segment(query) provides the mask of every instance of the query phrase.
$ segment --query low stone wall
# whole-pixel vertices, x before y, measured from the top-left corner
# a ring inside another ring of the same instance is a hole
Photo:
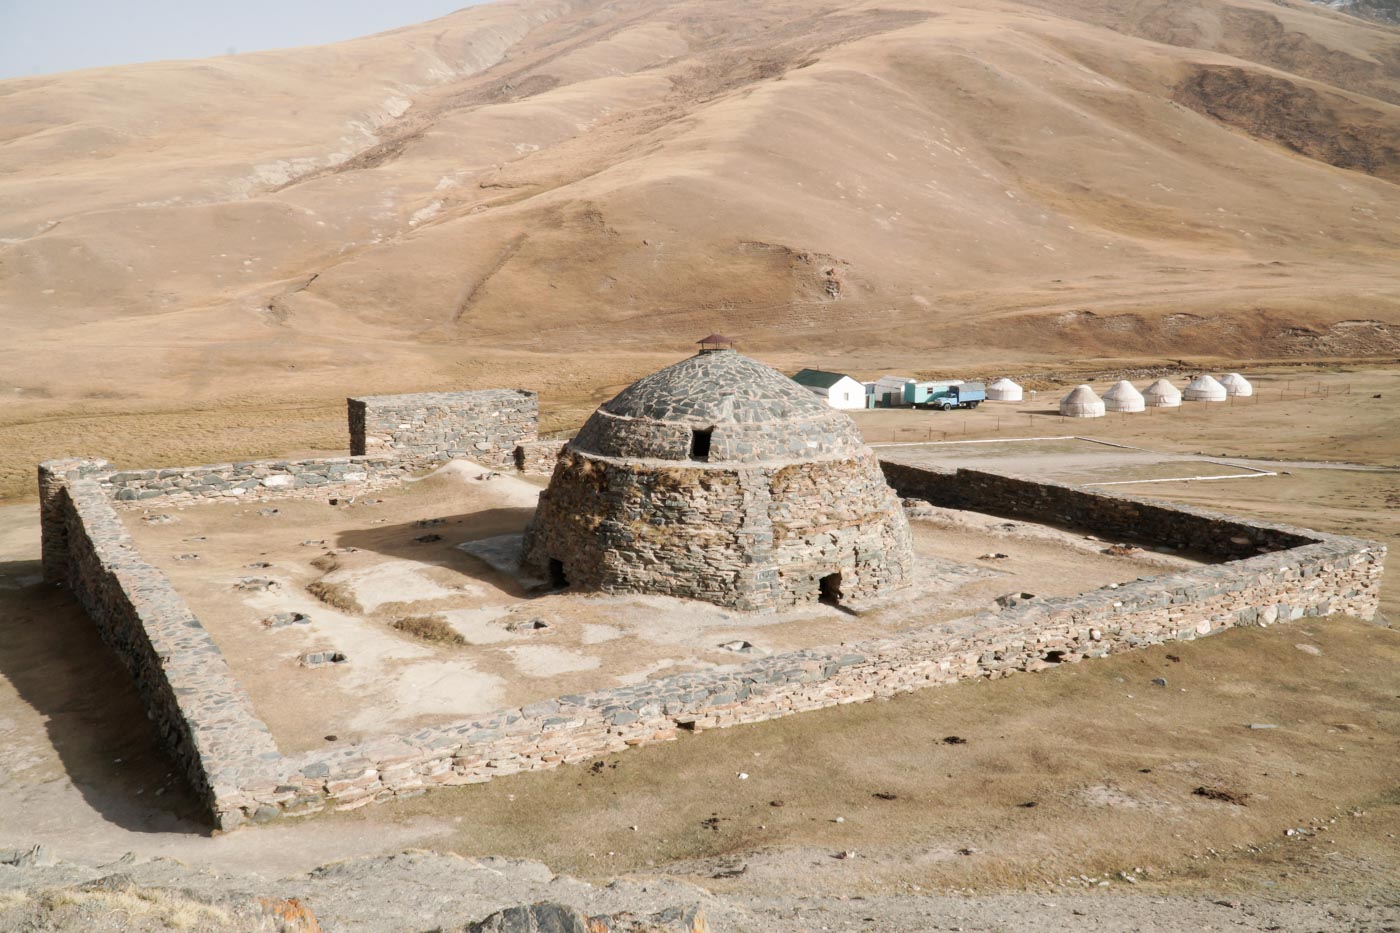
[[[162,574],[141,561],[111,504],[110,466],[100,461],[56,461],[40,467],[46,578],[69,585],[131,671],[163,736],[221,828],[416,795],[433,786],[476,783],[516,772],[547,768],[677,736],[677,732],[752,722],[972,678],[996,678],[1172,640],[1189,640],[1240,625],[1265,625],[1334,613],[1374,617],[1386,550],[1382,545],[1110,493],[972,471],[949,474],[884,463],[900,492],[1019,517],[1079,524],[1110,536],[1152,536],[1174,545],[1228,556],[1238,550],[1287,548],[1068,597],[1049,598],[852,644],[797,651],[719,670],[697,672],[584,695],[564,696],[474,720],[361,743],[282,757],[213,643]]]
[[[104,461],[50,461],[39,467],[44,533],[43,567],[46,580],[66,586],[94,622],[101,637],[113,649],[131,675],[166,748],[221,827],[227,828],[243,819],[237,807],[241,789],[280,769],[281,756],[268,729],[254,713],[250,698],[234,677],[214,642],[165,575],[141,558],[102,486],[92,477],[111,466]]]
[[[1010,474],[965,469],[941,470],[884,460],[880,463],[888,482],[902,497],[923,499],[937,506],[975,510],[1013,518],[1089,528],[1105,536],[1142,541],[1219,557],[1236,558],[1266,551],[1290,548],[1319,539],[1317,534],[1270,523],[1245,519],[1167,502]]]
[[[494,467],[514,466],[516,445],[537,439],[538,401],[536,393],[517,389],[495,389],[479,391],[428,393],[352,398],[347,400],[352,455],[390,455],[401,461],[416,461],[421,465],[461,457]]]
[[[515,467],[519,472],[535,475],[551,475],[567,440],[538,440],[520,443],[516,446],[514,454]]]
[[[119,506],[143,505],[154,499],[187,500],[226,500],[298,497],[319,497],[340,492],[355,494],[399,484],[418,467],[417,463],[387,456],[322,458],[302,460],[272,460],[139,470],[108,470],[93,474],[94,478]]]
[[[434,786],[477,783],[522,771],[544,769],[675,737],[679,729],[697,730],[751,722],[973,678],[995,678],[1174,640],[1190,640],[1240,625],[1262,625],[1341,612],[1367,618],[1374,616],[1385,549],[1357,539],[1330,537],[1299,549],[1063,598],[1050,599],[850,645],[791,652],[727,670],[680,675],[635,686],[549,700],[467,723],[291,757],[277,789],[248,791],[243,812],[270,818],[280,808],[298,814],[326,808],[349,809],[398,797],[415,796]]]

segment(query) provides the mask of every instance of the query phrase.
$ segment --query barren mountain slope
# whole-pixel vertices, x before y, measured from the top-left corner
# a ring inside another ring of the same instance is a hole
[[[0,383],[10,423],[111,408],[328,398],[348,392],[507,383],[578,395],[627,378],[711,330],[737,331],[747,348],[779,362],[916,370],[1088,357],[1390,355],[1400,340],[1400,32],[1301,1],[909,0],[894,3],[791,0],[519,0],[339,45],[0,81]]]

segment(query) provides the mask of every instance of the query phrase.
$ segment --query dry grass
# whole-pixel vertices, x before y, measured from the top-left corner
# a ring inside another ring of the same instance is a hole
[[[332,554],[325,554],[314,559],[310,562],[311,566],[325,573],[330,573],[340,568],[341,565],[338,559]]]
[[[117,891],[70,889],[44,891],[40,896],[42,910],[54,924],[54,928],[81,928],[79,918],[66,916],[72,911],[88,914],[112,915],[120,913],[131,919],[155,920],[170,928],[182,930],[206,930],[230,927],[234,920],[227,910],[196,901],[166,890],[133,888]]]
[[[363,614],[363,609],[354,595],[352,588],[343,583],[318,580],[307,585],[307,592],[325,604],[341,611],[354,614]]]
[[[421,615],[396,618],[391,624],[394,629],[408,635],[433,643],[453,645],[467,645],[466,639],[459,633],[440,615]]]

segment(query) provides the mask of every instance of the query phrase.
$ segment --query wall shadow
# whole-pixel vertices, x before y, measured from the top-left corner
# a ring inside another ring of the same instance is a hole
[[[164,752],[133,681],[113,651],[102,642],[92,621],[63,587],[40,583],[17,588],[0,588],[0,680],[11,685],[19,700],[43,717],[47,740],[75,788],[102,818],[128,831],[208,834],[212,831],[202,804],[188,787],[182,771]],[[40,572],[38,560],[0,562],[0,579],[22,579]],[[15,792],[24,779],[22,771],[10,778],[9,791]],[[0,703],[14,703],[4,685],[0,683]]]
[[[441,524],[426,524],[420,521],[347,530],[338,534],[335,540],[336,547],[352,547],[377,553],[396,559],[434,562],[450,568],[464,576],[502,589],[513,597],[524,599],[541,594],[539,590],[525,588],[515,576],[494,569],[482,559],[459,549],[458,545],[467,541],[523,532],[535,511],[533,507],[489,509],[470,513],[443,516],[436,520]]]

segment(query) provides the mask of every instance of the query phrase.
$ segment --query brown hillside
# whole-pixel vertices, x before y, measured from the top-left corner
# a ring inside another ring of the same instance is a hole
[[[519,0],[331,46],[0,81],[0,393],[11,402],[0,419],[1,469],[27,471],[34,455],[103,451],[101,419],[71,429],[73,416],[116,410],[324,404],[346,392],[512,383],[580,400],[685,350],[697,336],[720,329],[776,364],[826,363],[854,371],[1047,364],[1082,358],[1388,356],[1400,347],[1400,32],[1306,3],[1241,0],[1123,3],[1094,0],[906,0],[895,3],[789,0]]]

